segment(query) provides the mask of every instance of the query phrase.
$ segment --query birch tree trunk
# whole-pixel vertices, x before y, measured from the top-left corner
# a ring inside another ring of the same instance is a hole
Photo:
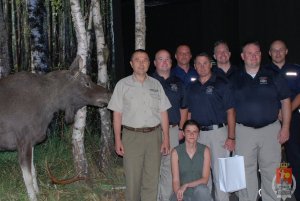
[[[84,131],[86,123],[86,106],[76,112],[73,128],[72,142],[73,148],[73,156],[74,160],[75,168],[79,176],[88,176],[88,166],[84,146]],[[81,56],[81,61],[79,66],[82,73],[86,73],[86,66],[87,50],[88,52],[87,45],[87,36],[85,27],[85,23],[81,11],[80,4],[79,0],[70,0],[71,8],[71,13],[73,22],[75,27],[77,42],[77,55]]]
[[[46,26],[44,26],[44,23],[46,23],[46,9],[44,5],[44,1],[42,0],[29,0],[27,1],[28,15],[28,20],[30,28],[31,48],[31,71],[40,74],[44,74],[50,71],[49,69],[48,56],[48,43]]]
[[[27,2],[23,1],[14,0],[12,3],[13,7],[13,16],[14,20],[13,24],[14,30],[13,30],[15,38],[15,50],[15,58],[14,66],[16,66],[18,71],[24,70],[27,71],[30,64],[30,57],[31,52],[30,45],[30,35],[29,31],[30,29],[28,23],[28,15]]]
[[[3,9],[2,1],[1,0],[0,7],[0,79],[8,75],[11,69],[9,52],[8,39],[8,32],[7,32]]]
[[[136,0],[134,1],[135,3],[135,49],[145,49],[146,45],[146,33],[145,14],[145,4],[144,0]]]
[[[93,2],[91,2],[89,9],[88,25],[87,30],[87,45],[89,52],[92,52],[93,46],[92,48],[91,41],[91,36],[93,25]],[[90,55],[92,54],[88,54],[88,57],[92,56]],[[88,59],[90,59],[89,57]]]
[[[97,84],[106,88],[108,83],[107,66],[107,62],[105,59],[105,52],[109,52],[106,47],[103,27],[103,23],[100,11],[100,5],[99,0],[93,0],[91,5],[93,9],[92,11],[93,17],[93,23],[95,31],[96,41],[97,56],[98,76]],[[110,111],[106,108],[100,108],[99,111],[101,119],[101,131],[99,161],[99,165],[100,169],[107,169],[110,165],[112,160],[113,146],[114,148],[113,141],[113,135],[111,121]]]

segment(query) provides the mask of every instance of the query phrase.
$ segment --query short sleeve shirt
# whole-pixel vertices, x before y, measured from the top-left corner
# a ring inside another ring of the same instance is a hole
[[[280,73],[285,79],[291,92],[291,98],[294,99],[296,95],[300,93],[300,66],[295,64],[284,64],[281,69],[276,65],[273,63],[271,63],[267,65],[266,64],[265,68],[275,71],[276,73]]]
[[[161,77],[156,71],[152,76],[159,81],[163,87],[166,94],[168,98],[171,103],[172,107],[168,109],[169,122],[175,124],[179,123],[180,121],[181,114],[180,113],[180,109],[184,109],[187,108],[186,97],[185,88],[179,78],[175,76],[171,75],[169,78],[165,79]]]
[[[143,127],[152,127],[158,125],[161,121],[161,117],[160,113],[169,109],[171,105],[160,83],[155,79],[151,77],[147,76],[143,83],[138,82],[133,75],[121,79],[117,84],[110,101],[108,105],[108,109],[118,112],[122,113],[122,125],[138,128]]]
[[[236,118],[236,122],[243,124],[250,127],[263,127],[275,121],[278,117],[278,113],[281,105],[280,101],[289,98],[290,94],[289,89],[283,77],[278,74],[277,75],[272,71],[268,70],[264,68],[260,68],[255,77],[250,76],[244,69],[238,71],[232,76],[230,78],[233,88],[235,100]]]
[[[231,86],[228,80],[223,76],[219,76],[215,74],[212,74],[211,78],[203,84],[198,80],[194,83],[188,88],[187,97],[188,109],[191,114],[191,118],[195,120],[202,126],[207,126],[216,124],[227,123],[227,115],[226,111],[234,107],[234,102],[232,90]]]

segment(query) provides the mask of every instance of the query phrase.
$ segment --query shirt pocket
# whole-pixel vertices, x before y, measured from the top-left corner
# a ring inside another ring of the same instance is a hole
[[[128,91],[124,94],[123,103],[124,103],[123,106],[126,112],[126,110],[128,110],[132,109],[134,105],[135,107],[138,104],[136,100],[136,96],[134,92],[130,90]]]
[[[160,103],[161,99],[158,91],[150,91],[149,95],[150,99],[149,103],[152,110],[153,109],[157,111],[159,111],[160,105]]]

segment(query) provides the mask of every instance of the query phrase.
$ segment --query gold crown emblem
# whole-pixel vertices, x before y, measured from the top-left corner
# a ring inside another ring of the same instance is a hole
[[[285,163],[280,163],[280,168],[287,168],[289,165],[289,163],[283,162]]]

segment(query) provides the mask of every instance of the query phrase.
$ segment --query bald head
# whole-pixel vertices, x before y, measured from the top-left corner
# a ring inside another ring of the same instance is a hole
[[[280,68],[285,64],[286,58],[287,53],[288,55],[288,50],[286,45],[284,41],[280,40],[276,40],[272,42],[270,46],[269,53],[270,57],[272,58],[272,62]]]
[[[156,71],[160,76],[167,77],[165,76],[169,77],[171,68],[172,66],[172,62],[170,53],[166,50],[164,49],[160,49],[155,55],[155,57],[154,64],[156,68]]]
[[[280,40],[276,40],[272,42],[270,46],[270,50],[275,46],[279,45],[287,49],[286,43],[284,41]]]
[[[158,51],[157,51],[155,55],[155,60],[161,56],[162,55],[168,55],[169,58],[171,58],[169,51],[165,50],[166,49],[162,49]]]

